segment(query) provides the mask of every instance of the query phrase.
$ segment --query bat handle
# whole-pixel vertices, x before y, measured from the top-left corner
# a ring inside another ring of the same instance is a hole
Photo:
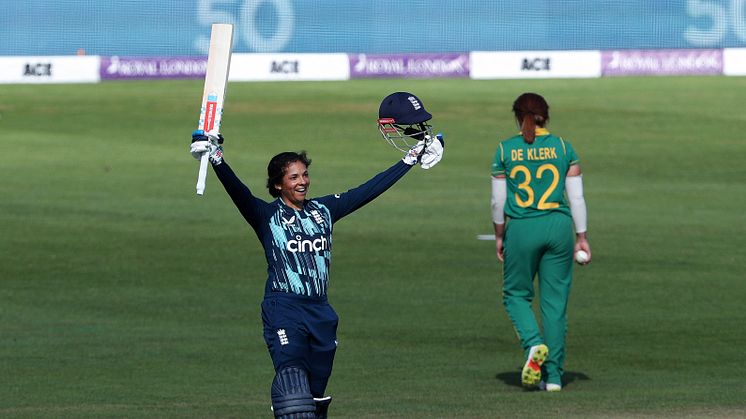
[[[206,181],[208,162],[208,153],[204,152],[201,157],[196,188],[197,195],[203,195],[204,193]]]

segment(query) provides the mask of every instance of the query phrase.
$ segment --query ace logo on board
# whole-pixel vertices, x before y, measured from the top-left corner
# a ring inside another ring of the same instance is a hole
[[[33,76],[37,77],[46,76],[52,76],[52,63],[27,63],[24,67],[24,76]]]
[[[521,70],[537,71],[551,71],[551,59],[548,57],[545,58],[534,58],[532,59],[528,58],[524,58],[522,61]]]

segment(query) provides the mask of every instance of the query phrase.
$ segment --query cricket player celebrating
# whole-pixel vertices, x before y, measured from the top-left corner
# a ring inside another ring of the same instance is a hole
[[[271,386],[272,407],[276,418],[326,418],[331,397],[323,396],[331,374],[337,343],[337,315],[327,299],[333,224],[374,199],[391,187],[416,164],[427,170],[439,162],[443,153],[442,137],[433,135],[431,126],[426,123],[431,117],[417,97],[411,93],[397,92],[385,97],[379,108],[379,129],[388,142],[410,139],[413,143],[400,161],[363,184],[346,192],[308,199],[311,180],[308,169],[311,163],[305,152],[282,152],[269,161],[266,186],[274,201],[267,202],[257,197],[239,179],[223,159],[222,136],[208,134],[200,130],[193,132],[191,151],[196,159],[207,152],[214,171],[241,214],[255,232],[263,247],[267,263],[268,276],[261,306],[264,335],[276,374]]]
[[[503,303],[517,333],[526,357],[522,373],[522,383],[525,387],[553,391],[561,391],[565,348],[567,303],[572,280],[573,253],[580,264],[589,264],[591,252],[586,236],[587,218],[580,165],[573,147],[561,138],[550,133],[545,127],[549,120],[549,106],[543,97],[534,93],[524,93],[514,101],[513,111],[521,133],[499,143],[492,166],[492,216],[496,239],[497,258],[503,263]],[[540,306],[543,334],[539,327],[532,308],[534,293],[533,279],[537,274],[540,291]],[[575,236],[573,241],[573,223]]]

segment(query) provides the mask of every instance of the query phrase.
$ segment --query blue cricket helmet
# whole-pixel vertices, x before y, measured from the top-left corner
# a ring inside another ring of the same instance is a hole
[[[426,111],[420,99],[412,93],[406,92],[395,92],[385,97],[381,103],[379,109],[378,128],[384,139],[395,148],[406,152],[417,142],[425,139],[429,140],[432,136],[432,126],[426,123],[433,116]]]
[[[432,115],[426,111],[422,102],[418,97],[411,93],[405,92],[395,92],[384,98],[379,107],[379,118],[393,118],[396,124],[406,125],[410,125],[422,123],[431,119]]]

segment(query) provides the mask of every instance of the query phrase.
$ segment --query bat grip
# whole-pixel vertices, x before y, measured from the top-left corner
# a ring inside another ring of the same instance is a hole
[[[204,152],[201,157],[200,164],[197,181],[196,188],[197,195],[203,195],[205,188],[207,172],[208,162],[208,152]]]

